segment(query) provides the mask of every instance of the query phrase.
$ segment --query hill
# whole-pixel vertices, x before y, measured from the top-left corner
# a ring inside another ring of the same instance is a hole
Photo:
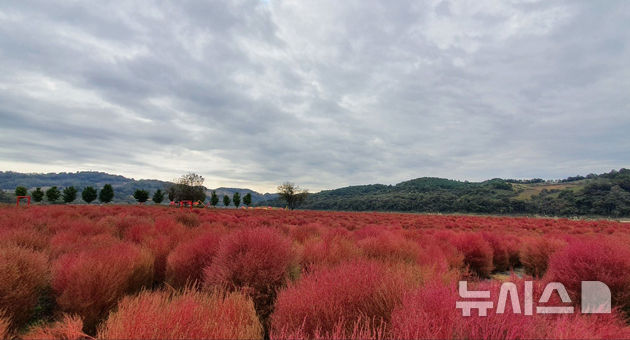
[[[597,175],[575,176],[560,180],[547,181],[540,179],[517,180],[497,178],[481,182],[460,181],[431,177],[423,177],[402,182],[395,185],[374,184],[345,187],[311,194],[301,208],[323,210],[422,212],[441,213],[520,214],[531,214],[555,216],[595,216],[630,217],[630,169],[621,169]],[[0,172],[0,202],[14,202],[13,191],[17,186],[25,186],[31,190],[37,187],[46,188],[55,185],[61,188],[72,185],[80,189],[86,186],[101,188],[104,184],[112,184],[116,194],[114,203],[135,202],[131,196],[136,189],[145,189],[152,193],[158,189],[164,189],[170,182],[146,179],[136,179],[99,172],[31,174],[12,172]],[[284,203],[278,200],[276,194],[261,194],[249,189],[221,187],[207,190],[207,197],[213,189],[220,197],[238,192],[243,196],[248,193],[252,193],[252,202],[256,205],[267,205],[283,207]]]
[[[0,202],[14,202],[13,192],[17,186],[26,186],[30,191],[40,186],[43,189],[55,186],[62,188],[70,186],[73,186],[80,190],[87,186],[92,186],[99,189],[106,184],[111,184],[115,192],[114,203],[135,202],[132,196],[134,191],[138,189],[148,190],[151,194],[158,189],[164,190],[172,182],[149,179],[135,179],[101,172],[85,171],[70,173],[49,173],[45,174],[33,173],[6,172],[0,171]],[[242,197],[247,193],[252,193],[252,203],[275,198],[275,194],[261,194],[249,189],[233,188],[217,188],[216,191],[219,196],[227,194],[231,197],[236,192],[240,192]],[[213,189],[207,189],[206,191],[208,198]]]
[[[208,190],[207,196],[210,197],[211,190],[214,190],[221,200],[223,195],[227,195],[231,198],[235,192],[239,192],[241,199],[248,193],[250,193],[252,197],[252,202],[255,203],[270,200],[277,198],[277,194],[272,194],[268,193],[262,194],[252,190],[248,189],[219,187],[219,188]],[[219,203],[222,205],[222,201]]]
[[[623,217],[630,216],[630,169],[621,169],[598,175],[576,176],[561,180],[545,181],[541,179],[522,180],[504,179],[493,179],[481,182],[471,182],[429,177],[418,178],[393,185],[384,185],[380,184],[353,186],[311,194],[301,208],[308,209],[364,211],[387,211],[451,213],[512,214],[531,214],[561,216],[600,216]],[[276,199],[259,203],[265,205],[284,206],[283,202]]]

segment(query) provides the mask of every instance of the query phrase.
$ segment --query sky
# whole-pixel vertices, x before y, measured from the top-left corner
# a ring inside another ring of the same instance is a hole
[[[331,0],[167,1],[0,1],[0,171],[45,172],[96,170],[138,178],[171,180],[191,171],[205,176],[207,187],[229,186],[273,193],[277,185],[287,180],[314,191],[352,185],[377,183],[390,184],[425,176],[477,181],[498,177],[555,179],[580,174],[604,172],[630,166],[630,1],[512,1],[508,0],[416,1]]]

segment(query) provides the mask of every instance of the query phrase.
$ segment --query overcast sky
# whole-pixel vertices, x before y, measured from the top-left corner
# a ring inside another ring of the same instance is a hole
[[[39,172],[97,170],[138,178],[172,179],[191,170],[205,176],[207,187],[248,187],[265,193],[287,179],[313,191],[349,185],[376,183],[392,184],[425,175],[467,180],[540,177],[552,179],[630,166],[630,1],[401,1],[332,0],[294,1],[78,1],[0,1],[0,170]]]

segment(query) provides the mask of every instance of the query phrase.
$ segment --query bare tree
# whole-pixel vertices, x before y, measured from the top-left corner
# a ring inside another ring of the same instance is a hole
[[[277,187],[279,198],[287,202],[287,207],[292,210],[294,209],[306,200],[308,194],[308,190],[299,188],[298,186],[290,182],[286,182]]]

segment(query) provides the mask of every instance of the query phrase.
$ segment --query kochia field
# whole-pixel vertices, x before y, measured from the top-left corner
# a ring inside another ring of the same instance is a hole
[[[184,209],[149,206],[32,206],[28,208],[0,207],[0,338],[185,338],[362,338],[630,338],[630,328],[625,320],[630,307],[630,225],[611,221],[579,221],[556,219],[268,210]],[[503,314],[496,310],[501,282],[513,282],[518,290],[517,301],[523,307],[526,282],[532,286],[535,305],[575,306],[575,313],[524,315],[508,303]],[[580,281],[601,281],[611,289],[612,313],[580,314]],[[463,316],[456,303],[463,300],[458,291],[458,281],[467,281],[469,290],[490,291],[493,307],[486,316]],[[548,282],[562,282],[572,302],[563,303],[556,293],[547,304],[538,301]]]

